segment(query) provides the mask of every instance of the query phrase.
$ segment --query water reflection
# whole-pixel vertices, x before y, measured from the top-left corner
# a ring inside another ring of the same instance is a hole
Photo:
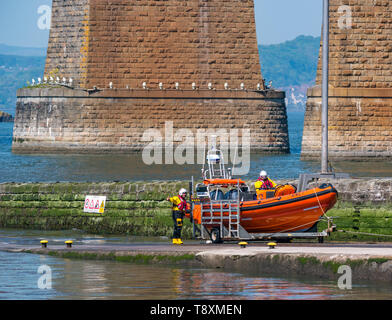
[[[250,277],[235,273],[231,273],[199,270],[201,272],[187,271],[176,269],[180,284],[176,291],[180,293],[180,298],[185,299],[196,297],[203,299],[216,299],[220,300],[241,299],[253,300],[296,299],[328,299],[334,296],[334,292],[328,288],[307,285],[297,282],[291,282],[276,278]]]
[[[26,299],[38,300],[43,299],[90,299],[153,300],[157,299],[164,300],[182,299],[225,300],[294,300],[357,299],[392,299],[392,288],[389,284],[371,283],[357,284],[353,282],[353,289],[347,291],[338,289],[336,281],[315,280],[311,278],[283,278],[278,276],[258,275],[224,272],[215,269],[185,268],[154,265],[142,265],[116,262],[62,259],[46,256],[22,253],[0,252],[0,300],[11,299],[21,300]],[[37,283],[40,276],[37,272],[40,265],[48,265],[52,271],[52,289],[48,290],[39,289]]]
[[[329,299],[340,297],[334,290],[324,285],[313,286],[294,281],[289,281],[276,278],[250,277],[235,273],[218,272],[206,269],[193,269],[169,268],[165,267],[102,262],[96,263],[65,260],[64,272],[66,276],[56,280],[54,288],[59,292],[58,299],[150,299],[200,299],[219,300],[244,299],[255,300],[278,299]]]
[[[125,244],[136,243],[140,244],[142,243],[147,244],[151,243],[155,244],[162,243],[168,243],[168,237],[147,237],[127,235],[97,235],[86,233],[85,231],[73,229],[74,230],[41,230],[10,228],[5,229],[0,229],[0,243],[22,245],[39,245],[40,240],[44,239],[48,240],[49,244],[59,245],[63,245],[65,240],[73,240],[74,244],[78,245],[99,244]]]
[[[188,269],[146,265],[135,265],[123,263],[103,262],[88,262],[65,260],[68,276],[56,281],[55,288],[59,293],[55,299],[130,299],[134,300],[145,299],[159,299],[163,300],[182,299],[223,300],[304,300],[349,299],[392,299],[392,288],[373,286],[354,286],[354,290],[344,291],[338,289],[335,281],[320,281],[316,282],[309,280],[287,280],[275,277],[246,276],[242,274],[223,272],[207,269]]]

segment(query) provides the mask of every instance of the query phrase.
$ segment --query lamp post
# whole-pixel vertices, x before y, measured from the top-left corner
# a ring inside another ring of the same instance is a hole
[[[341,173],[329,172],[328,167],[328,94],[328,81],[329,45],[329,0],[323,0],[323,34],[322,57],[322,116],[321,123],[322,127],[321,166],[321,172],[317,174],[301,174],[299,179],[298,192],[306,190],[309,182],[315,179],[324,178],[336,179],[337,178],[349,178],[349,175],[345,173]]]
[[[328,93],[328,86],[329,76],[328,74],[329,70],[328,66],[329,62],[329,0],[323,0],[323,32],[322,69],[322,141],[321,164],[321,173],[324,174],[328,173]]]

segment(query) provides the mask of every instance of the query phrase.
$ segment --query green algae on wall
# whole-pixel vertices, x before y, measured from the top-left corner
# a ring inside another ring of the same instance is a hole
[[[388,203],[380,204],[369,203],[365,202],[360,205],[348,202],[339,201],[327,214],[328,216],[333,217],[333,221],[339,231],[331,233],[327,240],[331,241],[392,241],[392,205]],[[326,222],[320,222],[317,228],[321,231],[327,228]]]
[[[173,227],[171,215],[171,204],[166,201],[167,197],[176,194],[181,187],[189,188],[188,181],[154,181],[148,182],[74,183],[6,183],[0,184],[0,227],[8,227],[47,230],[62,230],[74,228],[97,234],[124,234],[146,236],[171,236]],[[326,215],[333,217],[339,231],[331,234],[325,241],[392,241],[392,202],[385,202],[377,204],[372,202],[354,203],[347,200],[340,201]],[[102,195],[107,197],[106,207],[103,215],[97,214],[83,213],[85,195]],[[192,226],[189,220],[185,219],[183,234],[184,238],[190,238],[192,234]],[[318,227],[319,231],[327,228],[326,222],[320,222]]]
[[[118,255],[114,252],[102,252],[98,253],[94,252],[62,251],[49,251],[47,254],[51,256],[73,259],[94,260],[106,260],[120,262],[131,263],[148,264],[155,263],[170,264],[174,264],[187,262],[191,262],[193,263],[195,259],[195,255],[186,253],[182,254],[175,255],[155,254],[139,253],[134,255],[130,254]]]
[[[76,228],[87,232],[101,234],[127,234],[145,236],[171,236],[173,227],[171,215],[171,204],[166,201],[167,196],[176,194],[180,188],[187,187],[187,182],[154,182],[148,183],[137,182],[133,183],[62,183],[0,184],[0,227],[8,227],[47,230],[60,230]],[[83,212],[85,195],[102,195],[107,197],[105,214],[92,214]],[[183,234],[186,239],[192,235],[192,225],[187,219],[184,225]]]

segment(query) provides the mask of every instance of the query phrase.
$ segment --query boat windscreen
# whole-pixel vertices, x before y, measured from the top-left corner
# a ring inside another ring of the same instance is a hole
[[[238,199],[238,189],[233,189],[229,191],[225,194],[225,199],[228,200],[234,200]]]
[[[222,190],[218,189],[216,190],[214,190],[210,192],[210,196],[211,200],[224,200],[225,198],[225,196]]]
[[[196,191],[197,193],[202,192],[208,192],[208,188],[205,186],[198,186],[196,189]]]

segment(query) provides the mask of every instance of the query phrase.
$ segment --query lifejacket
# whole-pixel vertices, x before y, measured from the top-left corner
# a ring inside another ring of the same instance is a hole
[[[179,211],[186,212],[187,207],[187,203],[185,199],[184,199],[180,196],[176,196],[171,198],[170,199],[170,200],[173,204],[172,210],[175,211]]]
[[[181,201],[177,206],[179,210],[185,212],[187,208],[187,203],[185,199],[180,196],[179,197],[180,201]]]
[[[258,181],[262,182],[262,185],[258,188],[256,189],[263,190],[269,190],[274,188],[275,187],[273,182],[268,178],[265,180],[264,180],[259,177],[257,180]]]

